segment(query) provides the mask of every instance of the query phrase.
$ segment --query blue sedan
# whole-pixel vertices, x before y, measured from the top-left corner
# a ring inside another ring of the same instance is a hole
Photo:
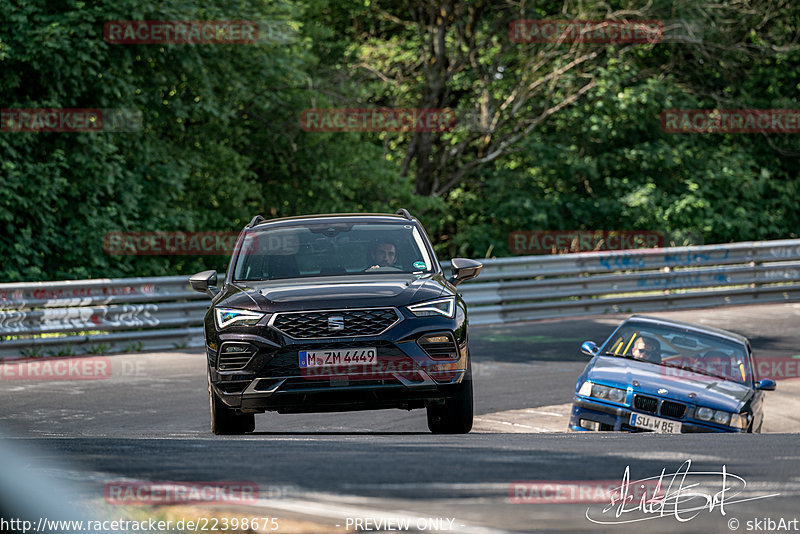
[[[592,358],[577,381],[569,428],[574,431],[612,431],[678,433],[717,432],[760,432],[763,420],[764,391],[775,390],[775,382],[769,379],[759,380],[755,378],[752,352],[748,339],[732,332],[709,327],[645,316],[633,316],[623,322],[599,348],[593,341],[584,342],[580,350]]]

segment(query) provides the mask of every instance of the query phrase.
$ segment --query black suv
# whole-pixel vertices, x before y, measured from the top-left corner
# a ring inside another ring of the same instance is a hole
[[[472,382],[468,345],[467,308],[455,286],[480,274],[481,263],[463,258],[452,259],[452,278],[445,277],[422,225],[404,209],[394,214],[345,214],[292,217],[266,221],[258,215],[241,232],[224,281],[217,287],[217,271],[204,271],[189,278],[193,288],[213,298],[204,323],[212,433],[239,434],[255,430],[254,414],[272,410],[281,413],[323,412],[394,408],[408,409],[427,407],[428,428],[435,433],[467,433],[473,425]]]

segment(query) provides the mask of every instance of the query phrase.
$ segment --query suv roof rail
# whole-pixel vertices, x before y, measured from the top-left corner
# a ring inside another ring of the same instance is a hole
[[[396,211],[396,215],[400,215],[409,220],[413,220],[413,218],[408,211],[404,208],[401,208]]]
[[[253,218],[250,222],[246,227],[247,228],[251,228],[260,223],[265,221],[266,220],[263,216],[259,215],[257,215],[253,217]]]

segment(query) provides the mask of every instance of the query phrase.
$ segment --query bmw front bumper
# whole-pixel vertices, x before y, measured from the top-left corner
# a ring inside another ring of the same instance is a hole
[[[571,431],[593,431],[591,430],[634,432],[649,432],[646,430],[630,426],[630,418],[634,410],[624,406],[614,406],[594,401],[584,397],[574,396],[569,426]],[[742,430],[727,427],[723,428],[704,424],[698,421],[683,419],[672,419],[681,423],[681,433],[704,433],[745,432]],[[587,428],[587,422],[598,428]],[[653,414],[636,411],[649,416]]]

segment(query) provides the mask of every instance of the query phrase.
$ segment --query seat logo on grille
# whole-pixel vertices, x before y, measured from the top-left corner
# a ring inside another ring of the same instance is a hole
[[[344,329],[344,316],[328,316],[328,331],[340,331]]]

